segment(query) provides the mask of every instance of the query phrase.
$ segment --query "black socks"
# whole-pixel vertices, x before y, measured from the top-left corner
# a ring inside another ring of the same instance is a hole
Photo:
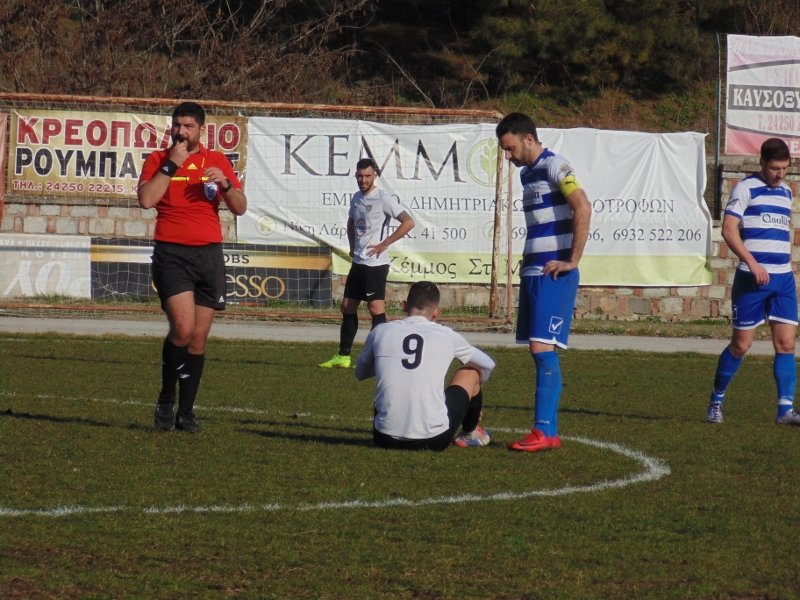
[[[180,381],[179,392],[179,401],[178,414],[191,414],[192,412],[204,366],[204,355],[189,354],[187,351],[185,365],[179,372]]]
[[[352,346],[354,340],[358,329],[358,318],[356,314],[343,314],[340,330],[340,345],[339,354],[343,356],[348,356],[351,354]]]
[[[374,315],[372,317],[372,326],[373,330],[377,325],[388,322],[387,321],[386,314],[384,313],[380,313],[382,314]]]
[[[159,397],[159,401],[174,403],[176,394],[175,388],[179,374],[179,369],[183,368],[186,361],[187,353],[187,347],[178,347],[171,343],[168,338],[165,338],[162,348],[162,387]]]

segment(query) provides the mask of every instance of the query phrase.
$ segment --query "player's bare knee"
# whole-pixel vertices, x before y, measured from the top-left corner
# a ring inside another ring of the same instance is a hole
[[[385,304],[384,300],[375,300],[367,302],[367,306],[368,310],[372,316],[379,315],[385,313]]]
[[[748,352],[752,345],[752,341],[739,341],[737,342],[732,342],[729,347],[732,355],[737,358],[741,358]]]
[[[168,336],[171,343],[178,347],[184,347],[189,346],[192,340],[192,329],[176,327],[171,327]]]
[[[471,398],[475,397],[480,392],[480,374],[475,368],[468,366],[463,366],[455,372],[451,381],[451,385],[457,385],[465,389]]]
[[[207,341],[210,331],[210,327],[195,328],[191,335],[188,344],[190,354],[204,354]]]

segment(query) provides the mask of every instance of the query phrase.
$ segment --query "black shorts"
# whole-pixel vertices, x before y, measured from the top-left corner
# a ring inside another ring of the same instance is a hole
[[[462,424],[468,411],[470,399],[468,393],[461,386],[451,385],[445,391],[445,402],[448,411],[449,429],[432,438],[420,439],[399,439],[385,434],[373,428],[373,443],[379,447],[392,449],[441,451],[447,448],[451,443]]]
[[[222,244],[211,244],[200,246],[192,246],[163,242],[156,242],[152,258],[152,277],[163,308],[167,299],[177,294],[189,291],[194,292],[194,304],[224,311],[226,290],[224,258]]]
[[[389,265],[374,266],[368,266],[357,263],[352,263],[345,285],[344,294],[345,298],[368,301],[385,299],[386,283],[389,270]]]

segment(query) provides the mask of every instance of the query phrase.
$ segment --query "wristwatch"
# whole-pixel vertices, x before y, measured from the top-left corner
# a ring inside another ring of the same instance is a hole
[[[233,185],[230,180],[226,179],[227,186],[222,188],[222,192],[225,193],[229,192],[233,187]]]

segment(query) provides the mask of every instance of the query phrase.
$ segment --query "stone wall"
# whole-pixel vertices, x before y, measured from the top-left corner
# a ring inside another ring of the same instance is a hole
[[[77,235],[142,239],[151,239],[154,233],[156,213],[155,209],[141,209],[135,200],[122,200],[106,205],[97,203],[89,204],[83,199],[20,198],[11,196],[7,197],[2,217],[0,232],[9,233]],[[220,213],[225,239],[234,241],[236,237],[235,219],[231,213],[223,209]]]
[[[582,319],[632,320],[650,318],[671,321],[730,317],[730,291],[737,260],[721,238],[719,223],[715,220],[712,232],[712,251],[709,261],[713,276],[712,285],[696,287],[580,287],[575,316]],[[152,238],[155,221],[155,209],[142,210],[134,200],[109,202],[104,205],[91,203],[81,199],[48,199],[7,196],[0,231],[17,233],[75,235],[145,239]],[[487,307],[489,300],[488,286],[448,284],[441,286],[444,306]],[[722,203],[728,198],[732,188],[746,173],[758,170],[758,164],[746,159],[727,157],[722,169]],[[236,241],[236,224],[232,214],[224,209],[220,212],[225,240]],[[794,261],[800,261],[800,206],[796,203],[793,209],[794,243]],[[405,298],[407,284],[388,285],[387,300],[399,302]],[[800,168],[796,164],[791,170],[789,181],[797,200]],[[342,297],[344,277],[333,277],[333,298]],[[714,178],[709,176],[707,199],[713,196]],[[505,305],[502,297],[499,304]]]

